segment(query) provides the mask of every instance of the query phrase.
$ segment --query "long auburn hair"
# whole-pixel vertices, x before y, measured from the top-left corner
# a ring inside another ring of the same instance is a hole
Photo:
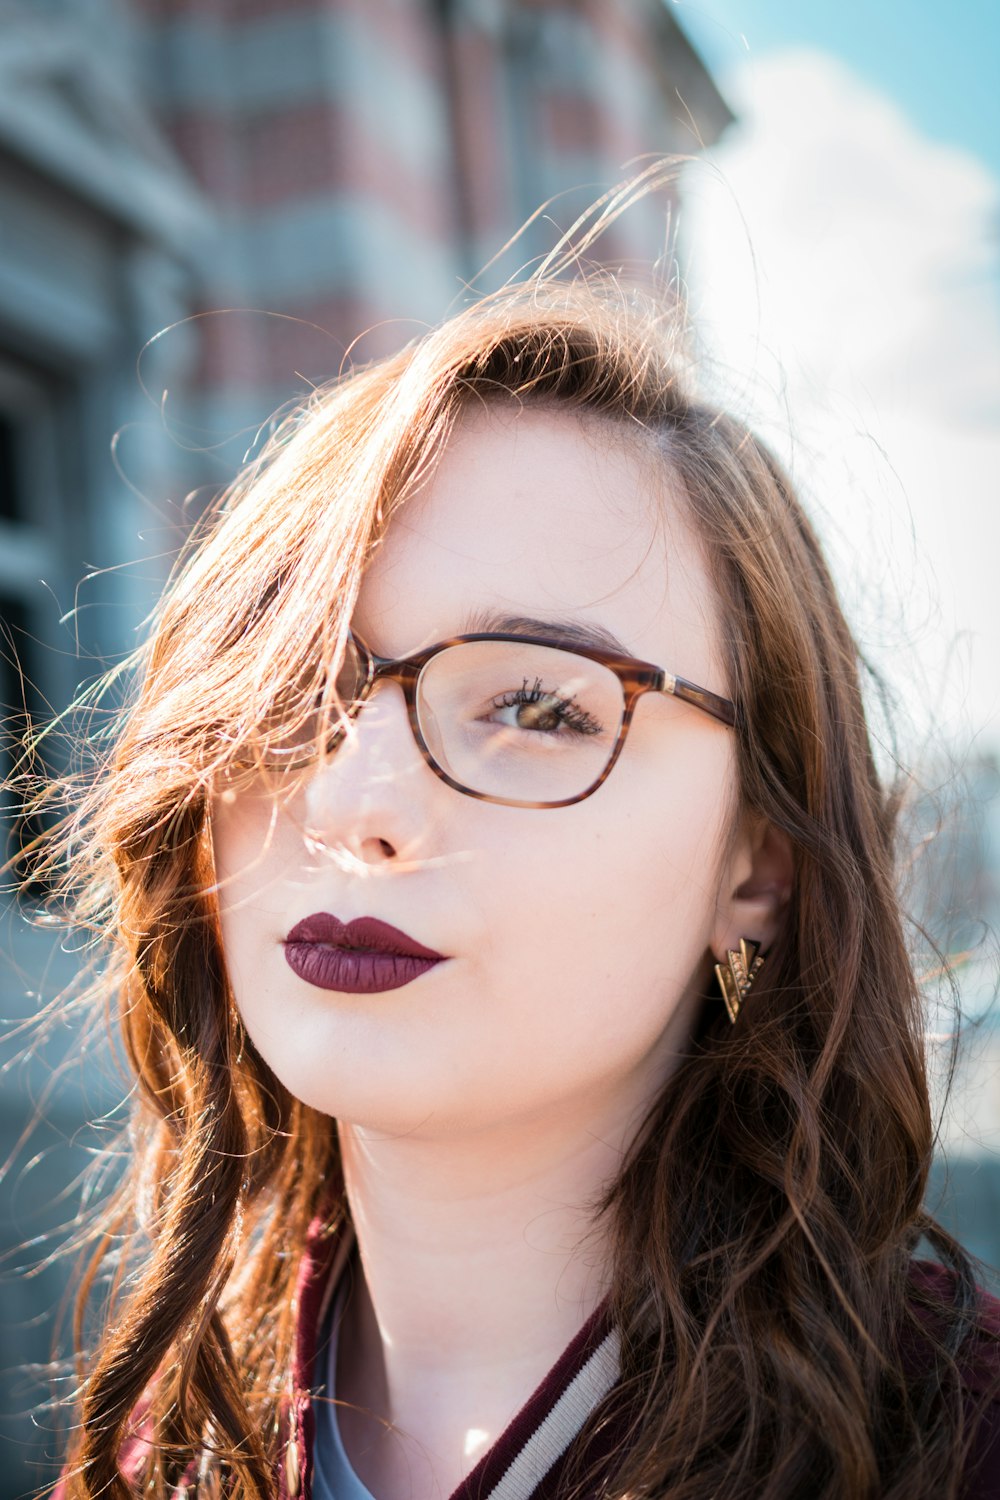
[[[784,930],[736,1025],[707,1004],[689,1053],[654,1102],[599,1210],[613,1227],[612,1306],[623,1336],[623,1382],[591,1419],[591,1430],[627,1410],[632,1426],[601,1486],[611,1496],[760,1500],[945,1500],[954,1496],[970,1434],[956,1356],[977,1320],[976,1282],[966,1252],[923,1208],[934,1136],[925,1068],[922,1008],[896,893],[895,802],[876,774],[863,707],[859,657],[812,529],[781,467],[746,427],[692,395],[673,311],[598,275],[565,279],[547,271],[463,310],[401,351],[310,394],[206,516],[182,556],[125,677],[134,684],[114,741],[82,798],[72,787],[60,831],[36,851],[36,864],[74,920],[98,935],[106,955],[93,995],[118,997],[118,1027],[135,1081],[127,1173],[104,1210],[81,1287],[77,1329],[99,1286],[102,1333],[82,1369],[66,1495],[121,1500],[131,1493],[116,1464],[133,1412],[144,1399],[153,1437],[142,1494],[162,1498],[205,1451],[239,1500],[271,1496],[294,1339],[293,1285],[308,1223],[319,1207],[344,1216],[334,1123],[285,1091],[245,1036],[228,987],[213,886],[209,812],[217,779],[320,704],[327,724],[337,713],[335,671],[365,566],[405,496],[425,477],[469,403],[543,403],[621,425],[679,479],[715,580],[738,724],[740,801],[788,835],[797,872]],[[920,1331],[907,1269],[922,1234],[953,1270],[954,1302],[936,1309],[925,1369],[905,1370],[900,1351]]]

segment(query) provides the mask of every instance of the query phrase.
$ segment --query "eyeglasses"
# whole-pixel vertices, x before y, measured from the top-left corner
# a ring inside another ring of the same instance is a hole
[[[412,733],[424,759],[433,772],[456,791],[491,803],[540,809],[567,806],[589,797],[606,779],[621,753],[638,698],[648,691],[672,695],[731,727],[736,723],[736,708],[731,701],[641,660],[549,637],[500,633],[475,633],[456,636],[397,660],[376,655],[351,631],[335,688],[349,718],[355,718],[380,681],[396,682],[403,691]],[[268,764],[300,764],[314,742],[307,724],[291,742],[268,751]],[[327,748],[334,751],[343,738],[344,728],[336,729]]]

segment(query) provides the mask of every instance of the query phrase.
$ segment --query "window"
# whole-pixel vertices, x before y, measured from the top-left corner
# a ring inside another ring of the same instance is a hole
[[[2,774],[6,778],[15,763],[29,722],[37,726],[69,702],[76,675],[69,641],[61,637],[58,622],[63,581],[69,573],[67,521],[57,513],[56,469],[59,384],[29,367],[0,355],[0,713],[3,719]],[[27,818],[15,795],[7,792],[0,807],[0,832],[6,861],[40,829],[37,823]],[[59,769],[57,755],[47,749],[38,767],[50,773]],[[18,879],[25,871],[21,865],[13,872]]]

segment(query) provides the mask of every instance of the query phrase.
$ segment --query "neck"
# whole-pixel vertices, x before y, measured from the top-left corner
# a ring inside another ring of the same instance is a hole
[[[423,1464],[430,1462],[424,1493],[447,1496],[495,1439],[608,1292],[609,1255],[605,1227],[594,1223],[594,1203],[617,1173],[635,1121],[611,1106],[602,1111],[589,1101],[585,1112],[566,1106],[553,1118],[459,1138],[382,1137],[342,1122],[339,1128],[347,1194],[358,1240],[362,1273],[345,1319],[338,1370],[338,1395],[367,1409],[419,1446]],[[400,1490],[413,1479],[413,1455],[374,1441],[372,1424],[342,1412],[344,1442],[360,1477],[375,1493],[391,1500],[398,1488],[391,1471],[396,1462]]]

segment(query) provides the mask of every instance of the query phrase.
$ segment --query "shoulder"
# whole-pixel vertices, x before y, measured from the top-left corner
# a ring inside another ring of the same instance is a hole
[[[963,1289],[956,1272],[932,1260],[912,1260],[910,1267],[907,1302],[920,1327],[937,1339],[955,1325],[955,1313],[962,1313],[967,1326],[955,1352],[961,1378],[970,1442],[961,1500],[996,1500],[1000,1493],[1000,1299],[979,1284]],[[911,1374],[926,1373],[929,1347],[911,1334],[903,1343],[904,1363]]]
[[[955,1271],[929,1260],[913,1260],[909,1266],[908,1305],[921,1327],[930,1335],[941,1336],[955,1324],[956,1314],[961,1314],[968,1325],[956,1355],[962,1372],[964,1385],[971,1394],[991,1395],[1000,1400],[997,1384],[1000,1380],[1000,1300],[977,1282],[965,1293]],[[919,1357],[918,1349],[914,1346],[913,1355]]]

